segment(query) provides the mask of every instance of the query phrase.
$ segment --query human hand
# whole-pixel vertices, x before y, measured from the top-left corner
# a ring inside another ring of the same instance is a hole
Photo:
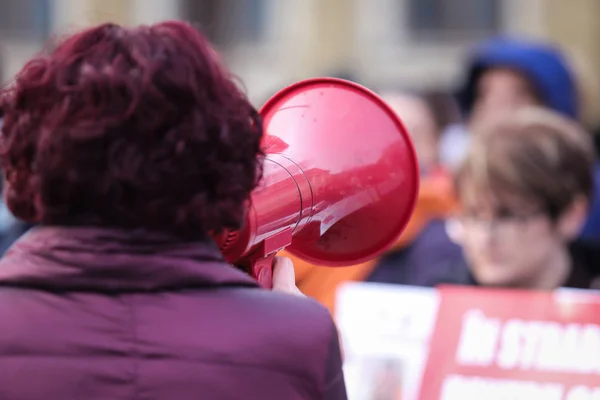
[[[306,296],[296,287],[295,274],[293,263],[291,259],[286,257],[275,257],[273,264],[273,290],[276,291],[301,296]]]

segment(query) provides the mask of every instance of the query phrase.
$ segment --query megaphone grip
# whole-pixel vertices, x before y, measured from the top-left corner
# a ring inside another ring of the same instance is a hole
[[[249,266],[250,271],[252,275],[259,283],[263,287],[267,289],[272,289],[273,264],[277,251],[281,250],[289,245],[292,239],[292,228],[287,228],[277,234],[270,237],[264,240],[256,251],[248,256],[245,263]]]
[[[275,254],[271,254],[263,258],[251,261],[251,267],[252,273],[256,280],[257,280],[261,287],[268,289],[272,289],[273,284],[272,280],[273,276],[273,265]]]

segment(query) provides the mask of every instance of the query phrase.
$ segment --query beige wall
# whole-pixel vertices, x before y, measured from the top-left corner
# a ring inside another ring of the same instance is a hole
[[[594,125],[600,123],[600,25],[599,21],[600,15],[600,0],[578,0],[574,1],[554,0],[546,0],[547,5],[544,11],[544,16],[547,37],[562,46],[569,51],[571,59],[577,71],[582,95],[582,116],[585,121]]]
[[[318,0],[315,6],[314,21],[315,25],[313,35],[314,40],[312,44],[313,50],[311,54],[312,59],[310,63],[315,71],[315,73],[327,73],[345,69],[351,64],[353,53],[354,35],[355,33],[353,19],[355,7],[353,1],[343,0]]]
[[[106,22],[127,23],[129,20],[129,1],[113,0],[53,0],[52,5],[54,28],[55,31],[69,31],[75,29],[80,29],[87,26],[99,23]]]
[[[546,32],[549,38],[570,49],[581,57],[585,56],[591,68],[600,73],[600,1],[596,0],[578,0],[574,1],[554,0],[546,0],[547,5],[545,9],[545,14]]]
[[[126,25],[137,24],[152,23],[167,19],[175,19],[180,17],[179,0],[53,0],[54,14],[55,24],[57,29],[67,26],[83,26],[106,22],[113,22]]]
[[[233,49],[225,56],[233,71],[242,78],[253,100],[260,102],[283,85],[302,78],[340,71],[348,67],[355,70],[364,83],[378,85],[387,82],[404,82],[417,87],[428,85],[451,85],[462,72],[461,62],[471,43],[412,43],[397,20],[405,0],[269,0],[271,5],[265,44]],[[596,21],[600,11],[600,0],[504,0],[505,29],[509,32],[549,38],[568,48],[586,77],[584,87],[590,93],[600,94],[594,83],[600,76],[600,24]],[[150,23],[165,19],[178,18],[181,13],[180,0],[54,0],[53,13],[56,32],[65,32],[95,23],[110,21],[127,24]],[[42,44],[35,42],[21,42],[7,40],[1,45],[5,55],[5,76],[12,76],[20,67]],[[596,106],[588,106],[589,109],[599,113]],[[595,97],[588,93],[587,98]]]

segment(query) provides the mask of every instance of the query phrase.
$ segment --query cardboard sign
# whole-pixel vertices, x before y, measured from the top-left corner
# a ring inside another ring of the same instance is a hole
[[[431,339],[429,356],[422,381],[420,400],[600,400],[600,296],[583,292],[562,293],[501,290],[454,287],[443,287],[439,289],[440,301],[437,320]]]
[[[408,400],[417,400],[423,370],[427,357],[431,333],[436,320],[438,300],[438,294],[435,289],[372,283],[348,283],[341,286],[336,296],[336,321],[341,334],[345,362],[344,368],[349,400],[397,399]]]

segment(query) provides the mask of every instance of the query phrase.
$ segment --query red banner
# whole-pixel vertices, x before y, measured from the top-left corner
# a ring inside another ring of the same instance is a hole
[[[442,287],[440,291],[440,306],[420,393],[420,400],[600,400],[600,297],[596,295],[580,294],[559,295],[547,292],[534,292],[456,287]]]

